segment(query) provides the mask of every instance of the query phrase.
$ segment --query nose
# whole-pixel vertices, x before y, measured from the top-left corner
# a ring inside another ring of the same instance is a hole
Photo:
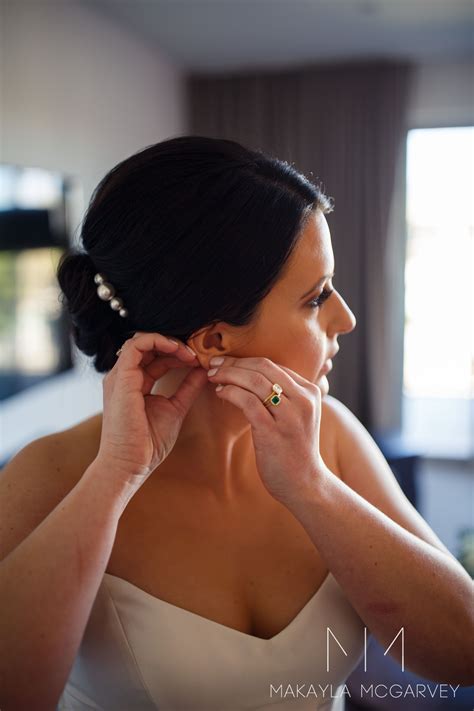
[[[357,322],[355,316],[343,298],[336,289],[334,295],[336,298],[333,302],[333,308],[330,314],[330,322],[328,326],[328,331],[330,330],[335,334],[348,333],[354,330]],[[328,303],[329,306],[330,299]]]

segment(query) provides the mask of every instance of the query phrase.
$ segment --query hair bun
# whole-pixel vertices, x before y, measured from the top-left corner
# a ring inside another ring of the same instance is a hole
[[[116,362],[116,351],[124,343],[123,321],[110,305],[110,301],[105,301],[99,298],[97,291],[99,285],[94,281],[97,270],[89,254],[85,252],[75,252],[71,250],[61,256],[57,270],[57,279],[63,293],[60,299],[65,305],[71,320],[71,329],[74,340],[78,348],[87,355],[94,357],[94,367],[99,372],[108,372]]]

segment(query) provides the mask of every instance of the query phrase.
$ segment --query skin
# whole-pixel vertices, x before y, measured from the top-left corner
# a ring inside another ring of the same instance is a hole
[[[337,339],[340,334],[348,333],[355,328],[356,318],[329,278],[302,300],[303,295],[322,277],[333,273],[335,267],[330,232],[324,214],[319,210],[311,212],[292,255],[286,272],[262,302],[259,313],[250,326],[236,327],[220,322],[196,332],[186,343],[195,351],[201,367],[209,370],[209,361],[214,356],[254,357],[259,355],[291,369],[319,386],[323,398],[329,391],[328,377],[320,372],[327,359],[339,348]],[[219,498],[231,499],[260,485],[253,470],[248,465],[252,445],[251,426],[241,409],[218,397],[214,391],[218,381],[206,384],[185,418],[176,444],[166,464],[201,490],[206,488]],[[169,370],[155,385],[153,392],[170,398],[191,368]],[[334,292],[319,308],[311,308],[309,302],[319,296],[325,288]],[[192,473],[188,471],[190,458],[193,463]]]

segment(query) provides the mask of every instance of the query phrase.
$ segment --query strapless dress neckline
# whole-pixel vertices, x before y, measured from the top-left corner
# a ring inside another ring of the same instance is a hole
[[[106,572],[100,585],[75,659],[57,711],[226,711],[344,711],[344,682],[363,654],[364,624],[332,574],[328,573],[319,587],[284,629],[267,639],[242,632],[158,598],[123,578]],[[337,639],[328,639],[328,628]]]
[[[240,635],[255,642],[263,644],[273,642],[290,632],[292,628],[298,624],[305,615],[307,611],[317,600],[319,593],[327,586],[329,579],[333,577],[331,572],[329,571],[321,584],[315,592],[299,611],[293,619],[279,632],[269,638],[263,638],[240,631],[218,622],[202,616],[198,614],[175,605],[153,595],[141,588],[123,578],[107,572],[104,575],[116,585],[124,585],[134,590],[138,595],[142,595],[147,599],[172,609],[179,614],[189,615],[198,619],[201,623],[207,623],[221,628],[224,633]]]

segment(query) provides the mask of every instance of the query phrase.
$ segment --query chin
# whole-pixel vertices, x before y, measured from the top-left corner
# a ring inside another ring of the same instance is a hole
[[[328,394],[329,390],[329,382],[326,376],[327,375],[322,375],[316,382],[321,391],[321,396],[323,397]]]

